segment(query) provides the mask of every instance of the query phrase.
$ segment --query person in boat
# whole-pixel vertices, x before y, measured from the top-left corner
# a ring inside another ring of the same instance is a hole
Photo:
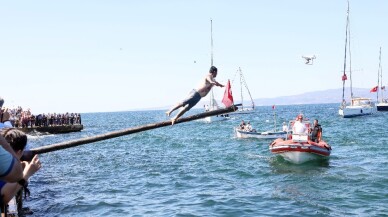
[[[245,120],[242,120],[239,126],[240,131],[241,130],[244,130],[246,125],[244,121]]]
[[[250,123],[250,121],[248,121],[244,129],[249,132],[252,132],[252,127]]]
[[[346,106],[346,100],[344,98],[341,105],[341,108],[345,108]]]
[[[320,126],[317,119],[315,119],[314,122],[313,127],[311,129],[311,141],[315,142],[317,143],[321,141],[322,134],[322,130],[321,125]]]
[[[285,132],[288,132],[288,127],[286,123],[287,122],[283,122],[282,130]]]
[[[171,113],[179,108],[183,107],[182,108],[175,117],[171,119],[172,125],[174,124],[176,120],[193,107],[200,101],[202,97],[204,97],[209,93],[213,86],[216,86],[223,87],[225,86],[219,83],[214,79],[216,78],[218,69],[214,66],[211,66],[209,72],[201,82],[199,86],[197,88],[192,90],[187,97],[187,98],[183,100],[184,101],[178,103],[174,106],[168,111],[166,113],[167,116],[170,116]]]
[[[293,134],[302,134],[306,133],[306,127],[304,123],[303,122],[303,117],[300,113],[300,115],[298,115],[292,129],[293,130]]]
[[[205,112],[209,111],[209,107],[206,103],[206,105],[204,105],[204,108]]]

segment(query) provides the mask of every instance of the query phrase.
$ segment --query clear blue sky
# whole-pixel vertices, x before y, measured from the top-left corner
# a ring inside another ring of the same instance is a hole
[[[347,2],[343,0],[312,1],[308,0],[246,0],[238,1],[218,0],[156,1],[144,0],[122,1],[83,0],[51,1],[47,0],[25,1],[12,1],[0,0],[0,55],[1,95],[6,101],[5,106],[20,105],[35,112],[90,112],[119,111],[170,106],[183,99],[207,72],[210,66],[210,19],[213,18],[214,63],[219,69],[217,80],[222,83],[232,78],[238,68],[242,68],[253,98],[268,98],[342,87],[341,77],[343,65]],[[388,61],[388,30],[385,23],[388,19],[388,1],[382,0],[350,0],[351,44],[354,87],[370,88],[377,84],[378,52],[382,46],[383,71]],[[313,65],[305,65],[301,55],[314,54],[318,56]],[[221,99],[223,90],[217,86],[216,97]]]

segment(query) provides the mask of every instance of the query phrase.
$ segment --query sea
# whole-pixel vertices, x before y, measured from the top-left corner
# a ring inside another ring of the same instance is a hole
[[[367,116],[352,118],[343,118],[338,115],[339,104],[316,104],[312,105],[285,105],[257,107],[254,113],[243,115],[231,115],[229,120],[210,123],[206,123],[200,120],[182,123],[43,154],[39,156],[43,166],[30,180],[31,196],[24,201],[24,206],[28,207],[34,212],[31,216],[191,216],[388,216],[388,131],[387,127],[388,113],[380,112]],[[247,139],[236,138],[233,130],[242,120],[249,121],[257,131],[265,131],[281,127],[282,123],[293,119],[300,113],[311,120],[318,119],[323,129],[323,139],[333,147],[330,159],[308,162],[299,166],[285,161],[282,157],[271,154],[268,147],[271,140]],[[55,135],[36,134],[28,137],[30,147],[35,148],[66,141],[70,141],[143,125],[161,122],[168,120],[164,110],[87,113],[82,114],[83,131],[74,133]],[[202,109],[193,109],[183,116],[201,113]]]

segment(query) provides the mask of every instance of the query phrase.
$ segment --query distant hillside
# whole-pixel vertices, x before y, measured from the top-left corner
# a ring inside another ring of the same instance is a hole
[[[320,91],[309,92],[297,95],[285,96],[278,97],[272,98],[258,98],[254,99],[255,105],[258,106],[281,105],[306,104],[313,104],[336,103],[340,103],[342,99],[342,87],[337,89],[331,89]],[[376,93],[370,93],[370,89],[364,88],[353,88],[354,96],[360,96],[370,98],[374,101],[376,98]],[[166,110],[170,108],[170,106],[164,106],[162,107],[152,108],[136,109],[139,110]],[[196,108],[203,108],[205,104],[209,104],[207,99],[203,100],[194,107]],[[349,88],[346,88],[345,97],[348,102],[350,97],[350,92]],[[219,105],[223,105],[219,99]],[[245,103],[250,103],[249,101]]]
[[[327,90],[310,92],[297,95],[288,96],[284,96],[273,98],[264,98],[254,99],[255,104],[256,106],[269,105],[281,105],[304,104],[310,104],[333,103],[340,103],[342,99],[342,87],[337,89],[331,89]],[[370,93],[370,90],[366,88],[353,88],[354,96],[360,96],[370,98],[373,100],[376,98],[376,93]],[[345,97],[347,101],[350,97],[350,92],[349,88],[346,88]]]

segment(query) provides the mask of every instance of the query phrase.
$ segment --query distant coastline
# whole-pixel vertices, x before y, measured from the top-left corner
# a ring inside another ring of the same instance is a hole
[[[300,94],[295,95],[283,96],[271,98],[257,98],[253,99],[256,106],[284,105],[312,104],[319,104],[340,103],[342,100],[342,88],[338,88],[336,89],[329,89],[325,90],[308,92]],[[360,96],[370,98],[375,101],[376,97],[376,93],[370,93],[370,89],[366,88],[353,88],[354,96]],[[171,106],[163,106],[161,107],[147,108],[135,109],[131,109],[128,111],[135,111],[158,110],[166,110]],[[203,106],[209,102],[206,98],[201,100],[195,108],[199,109],[205,107]],[[346,93],[345,97],[347,101],[349,98],[350,92],[349,88],[345,88]],[[217,100],[220,106],[221,104],[221,100]]]
[[[277,105],[286,105],[309,104],[317,104],[340,103],[342,100],[342,87],[337,89],[330,89],[326,90],[309,92],[301,94],[296,95],[284,96],[272,98],[266,98],[254,99],[255,104],[256,106]],[[364,88],[353,88],[354,96],[360,96],[373,99],[371,101],[375,101],[376,97],[376,93],[370,93],[370,89]],[[350,92],[349,88],[345,88],[345,98],[348,102],[350,97]]]
[[[271,98],[257,98],[253,99],[256,106],[284,105],[312,104],[319,104],[340,103],[342,100],[342,88],[338,88],[336,89],[331,89],[319,91],[308,92],[300,94],[295,95],[283,96]],[[372,102],[376,97],[376,93],[370,93],[370,90],[366,88],[353,88],[354,96],[360,96],[370,98],[372,99]],[[206,103],[206,101],[202,101],[198,109]],[[348,99],[350,94],[345,94],[346,101]],[[344,90],[348,93],[350,92],[349,87]]]

